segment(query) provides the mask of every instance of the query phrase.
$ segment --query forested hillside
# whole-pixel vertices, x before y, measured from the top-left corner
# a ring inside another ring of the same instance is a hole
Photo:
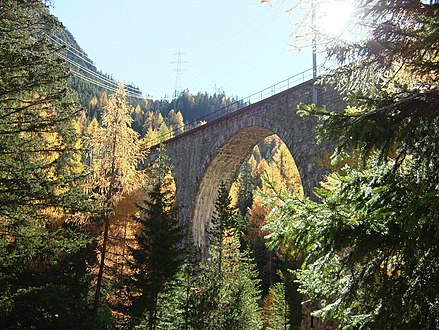
[[[163,121],[168,128],[176,129],[181,125],[189,123],[193,126],[201,124],[209,114],[226,106],[236,101],[236,99],[227,97],[224,92],[211,95],[205,92],[199,92],[192,94],[186,89],[173,99],[153,100],[142,96],[142,92],[135,86],[129,84],[125,86],[127,93],[127,100],[132,108],[133,128],[143,137],[147,132],[149,128],[159,131]],[[71,80],[71,85],[81,106],[85,109],[87,122],[95,118],[100,122],[104,109],[107,104],[109,95],[115,92],[119,83],[109,75],[98,70],[93,62],[75,41],[74,36],[64,27],[61,31],[50,37],[53,42],[64,49],[61,53],[61,57],[65,60],[68,68],[72,71]],[[162,132],[166,133],[168,129],[162,128]],[[181,118],[175,118],[179,112]]]

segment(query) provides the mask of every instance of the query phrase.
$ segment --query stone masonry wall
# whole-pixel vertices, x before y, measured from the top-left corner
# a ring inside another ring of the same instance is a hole
[[[297,112],[297,106],[302,102],[311,104],[312,90],[312,82],[309,81],[251,105],[172,139],[166,143],[166,149],[174,169],[174,177],[177,189],[177,197],[180,208],[179,215],[180,223],[185,226],[189,226],[194,240],[202,250],[206,250],[206,230],[209,226],[220,182],[224,181],[229,188],[235,174],[254,146],[262,139],[276,133],[288,147],[296,163],[300,174],[305,195],[313,197],[312,188],[316,186],[326,173],[326,169],[319,164],[324,147],[316,145],[314,134],[315,123],[312,119],[298,117]],[[327,92],[322,89],[319,93],[318,103],[329,108],[342,105],[340,97],[332,91]]]

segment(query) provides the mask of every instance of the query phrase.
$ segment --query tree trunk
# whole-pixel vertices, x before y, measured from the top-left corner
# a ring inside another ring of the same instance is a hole
[[[107,214],[104,219],[105,223],[103,241],[101,253],[101,257],[96,289],[94,300],[93,311],[93,324],[96,320],[97,312],[99,305],[100,296],[100,292],[102,284],[103,274],[105,265],[106,247],[108,241],[109,221],[109,217]],[[113,154],[112,161],[110,181],[110,185],[107,193],[106,200],[108,207],[110,204],[110,202],[113,196],[113,191],[115,183],[116,156],[116,152],[117,138],[116,134],[113,134],[113,138],[112,153]]]
[[[101,257],[98,275],[93,308],[93,324],[96,320],[97,312],[99,305],[100,295],[100,291],[102,284],[103,275],[105,264],[106,247],[108,239],[109,224],[109,220],[108,216],[106,216],[104,221],[105,221],[104,233],[102,249],[101,250]]]

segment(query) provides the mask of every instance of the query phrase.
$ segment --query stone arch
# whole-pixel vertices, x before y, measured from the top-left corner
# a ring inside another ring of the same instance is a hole
[[[266,121],[264,126],[256,125],[243,127],[226,137],[222,137],[216,141],[215,146],[204,160],[203,173],[199,181],[191,212],[191,217],[190,226],[194,241],[200,248],[203,253],[207,247],[206,227],[209,223],[213,213],[218,188],[222,180],[226,185],[229,190],[235,175],[239,168],[258,142],[267,137],[276,134],[284,143],[285,133],[278,127],[269,125]],[[290,153],[294,156],[291,143],[286,143]],[[298,168],[300,175],[302,176],[300,169]]]
[[[221,180],[230,186],[231,181],[238,168],[255,144],[261,139],[268,135],[275,134],[284,142],[293,157],[299,173],[304,194],[308,197],[315,198],[312,191],[328,171],[319,160],[324,159],[324,152],[329,141],[317,146],[314,131],[316,124],[315,120],[311,118],[303,118],[297,114],[297,107],[301,102],[310,103],[312,81],[308,81],[256,103],[250,104],[235,112],[226,115],[182,134],[166,142],[166,148],[174,169],[174,177],[177,189],[177,198],[179,205],[179,218],[180,224],[192,232],[194,241],[200,245],[206,246],[205,237],[205,224],[210,221],[218,186]],[[324,90],[319,97],[319,102],[329,108],[342,107],[343,103],[340,95],[331,90]]]

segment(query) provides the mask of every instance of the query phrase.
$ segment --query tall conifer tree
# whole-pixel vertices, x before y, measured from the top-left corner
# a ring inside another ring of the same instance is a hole
[[[264,308],[263,315],[265,327],[268,330],[273,330],[282,329],[286,330],[291,328],[289,321],[289,307],[286,298],[285,282],[278,282],[271,286],[267,295],[264,300]]]
[[[102,128],[89,130],[88,143],[89,153],[92,157],[90,172],[90,189],[101,201],[106,210],[99,219],[103,224],[103,236],[100,245],[100,258],[94,302],[94,318],[98,310],[101,290],[104,273],[110,223],[112,214],[111,209],[128,193],[134,190],[138,185],[143,175],[137,168],[138,163],[145,154],[140,149],[140,140],[138,135],[131,127],[132,121],[130,107],[127,101],[125,88],[121,84],[115,94],[111,95],[104,110],[102,121]]]
[[[80,220],[73,216],[83,211],[88,197],[82,192],[80,154],[77,143],[79,139],[75,124],[80,110],[73,103],[68,87],[68,73],[57,54],[59,49],[51,42],[49,36],[62,26],[48,11],[46,1],[36,0],[23,1],[3,0],[0,4],[0,328],[61,328],[67,324],[78,328],[86,319],[88,281],[86,277],[85,252],[90,240],[81,232],[73,220]]]
[[[201,274],[197,277],[192,289],[189,323],[193,329],[258,329],[261,324],[261,317],[258,302],[260,295],[259,282],[253,261],[248,256],[246,252],[241,252],[239,239],[234,229],[225,229],[221,245],[217,242],[210,246],[210,258],[201,265]],[[223,252],[218,253],[220,246]]]
[[[172,189],[172,181],[170,165],[164,150],[160,148],[158,157],[153,163],[149,174],[148,185],[146,192],[146,199],[143,204],[138,206],[140,211],[140,216],[137,220],[140,226],[136,235],[137,245],[131,249],[133,260],[131,266],[134,272],[132,279],[132,285],[138,293],[133,299],[131,311],[133,316],[139,318],[145,312],[146,322],[149,329],[156,329],[159,321],[158,310],[159,295],[176,274],[183,260],[183,233],[179,225],[176,201]]]
[[[427,1],[379,1],[366,0],[357,2],[355,23],[363,24],[365,40],[337,40],[330,44],[329,55],[343,65],[328,76],[346,96],[348,107],[343,111],[331,111],[304,104],[300,109],[301,113],[316,116],[320,123],[317,131],[319,140],[333,139],[337,146],[331,160],[342,169],[328,176],[316,192],[321,201],[300,200],[278,193],[273,204],[277,206],[270,225],[272,242],[307,252],[308,256],[301,270],[297,271],[301,291],[319,306],[313,315],[340,320],[340,328],[409,329],[415,328],[432,329],[437,328],[439,318],[438,299],[439,277],[438,212],[439,153],[438,144],[439,61],[438,44],[439,24],[439,4],[437,0]]]
[[[218,273],[221,274],[222,260],[222,245],[224,234],[226,229],[234,228],[235,217],[236,213],[231,206],[231,199],[227,190],[224,182],[222,180],[218,189],[218,195],[215,204],[215,208],[213,216],[211,220],[211,225],[208,231],[209,243],[217,248],[215,250],[218,255],[217,261],[218,263]]]

